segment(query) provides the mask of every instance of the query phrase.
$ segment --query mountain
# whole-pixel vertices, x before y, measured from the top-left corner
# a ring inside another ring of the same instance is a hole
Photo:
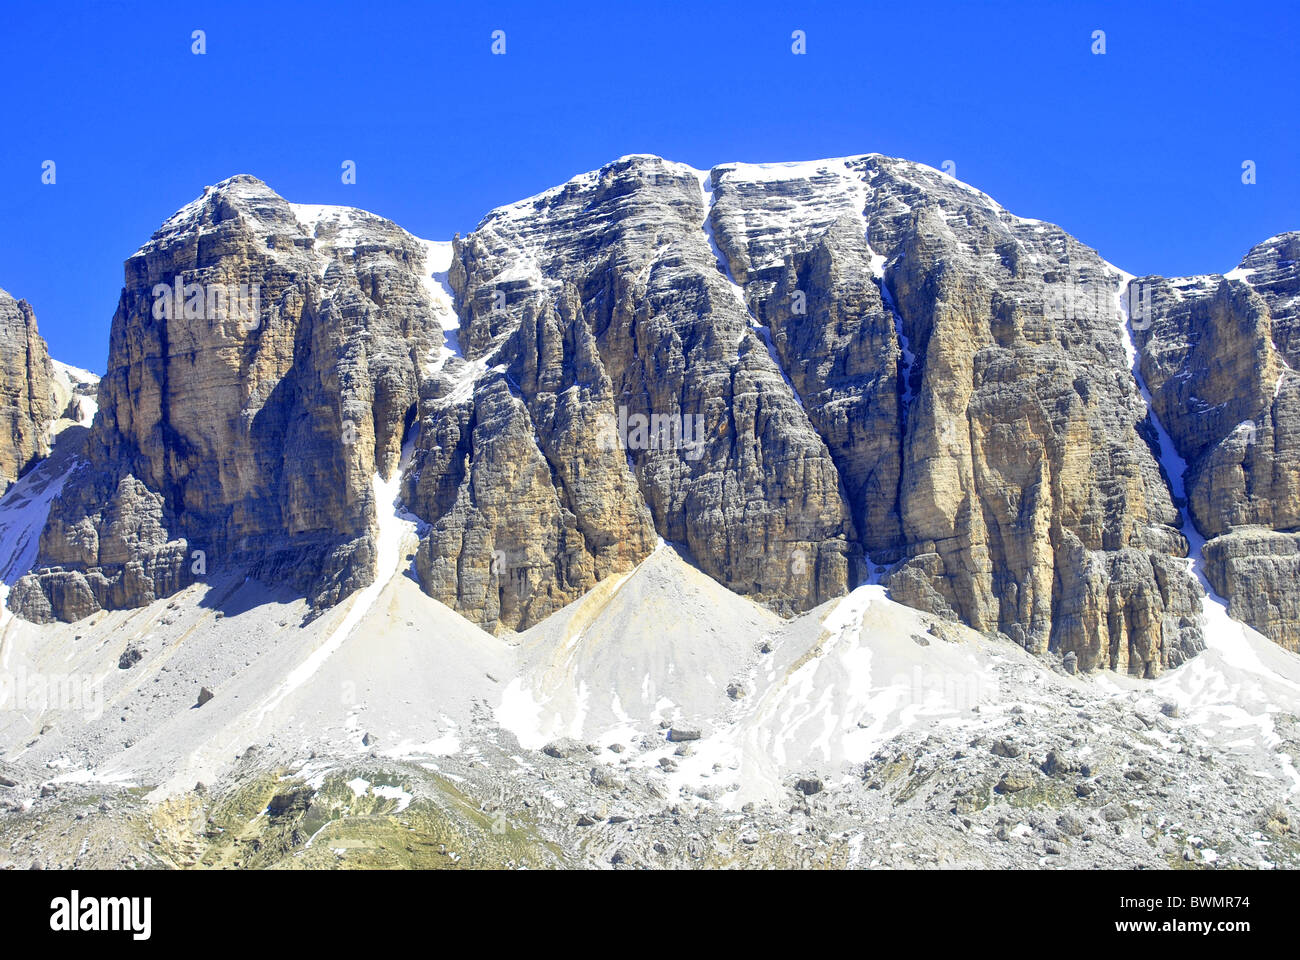
[[[5,610],[0,616],[0,674],[30,681],[0,688],[0,753],[0,846],[59,865],[260,866],[626,865],[1297,865],[1290,812],[1300,740],[1300,524],[1297,520],[1297,232],[1267,239],[1221,277],[1132,277],[1053,225],[1012,215],[983,193],[921,164],[876,155],[699,170],[653,156],[629,156],[487,215],[468,236],[429,242],[361,209],[293,204],[246,174],[205,189],[127,260],[103,380],[49,360],[29,306],[0,296],[0,318],[27,350],[0,366],[12,435],[0,514]],[[116,797],[85,825],[75,815],[97,790]]]
[[[292,206],[252,177],[232,177],[177,213],[128,262],[88,470],[50,516],[37,573],[15,589],[15,610],[32,620],[74,619],[168,595],[214,566],[242,565],[258,576],[295,583],[321,609],[374,578],[375,480],[390,477],[408,429],[415,438],[402,499],[423,527],[416,566],[423,589],[491,630],[524,629],[647,556],[662,536],[723,585],[789,616],[879,575],[899,601],[1007,636],[1031,651],[1074,655],[1082,668],[1106,667],[1152,677],[1200,649],[1199,586],[1184,573],[1187,545],[1175,482],[1162,468],[1156,428],[1126,354],[1131,342],[1116,305],[1127,277],[1055,226],[1010,215],[985,195],[924,166],[874,155],[816,163],[722,166],[706,173],[649,156],[627,157],[543,194],[491,212],[471,235],[440,248],[360,210]],[[206,316],[204,297],[159,313],[158,289],[259,289],[248,322]],[[1278,240],[1268,276],[1274,306],[1285,300],[1296,273]],[[1143,330],[1137,332],[1158,415],[1164,390]],[[1290,642],[1290,616],[1253,619],[1280,642]]]
[[[40,573],[17,584],[12,601],[20,615],[36,620],[78,620],[100,609],[130,608],[172,593],[218,567],[246,565],[255,576],[292,583],[324,607],[374,579],[376,483],[394,472],[419,388],[417,366],[441,341],[439,316],[421,282],[427,247],[388,221],[359,211],[293,207],[252,177],[234,177],[176,213],[126,262],[126,281],[112,325],[107,373],[99,387],[99,413],[87,445],[87,469],[78,472],[54,508],[41,538]]]

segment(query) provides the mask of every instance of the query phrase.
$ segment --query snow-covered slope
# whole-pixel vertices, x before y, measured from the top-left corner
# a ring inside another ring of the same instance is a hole
[[[56,409],[61,417],[52,426],[52,431],[56,434],[69,425],[90,426],[98,409],[96,394],[100,377],[92,372],[53,360],[52,365],[54,373],[53,382]]]

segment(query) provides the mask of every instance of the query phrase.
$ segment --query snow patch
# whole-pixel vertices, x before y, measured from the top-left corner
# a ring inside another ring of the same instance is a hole
[[[259,722],[278,707],[291,693],[303,686],[342,645],[356,626],[369,611],[392,577],[401,573],[402,546],[405,539],[415,533],[417,524],[400,506],[401,483],[405,465],[409,458],[411,444],[409,440],[401,461],[387,481],[377,471],[372,481],[377,514],[376,569],[373,582],[354,595],[344,619],[303,663],[294,669],[260,709],[257,718]]]
[[[443,343],[440,349],[422,361],[421,372],[426,376],[441,372],[449,360],[454,357],[463,358],[459,343],[459,318],[454,306],[454,296],[449,281],[449,272],[453,254],[453,244],[448,241],[433,241],[412,237],[424,248],[425,258],[420,280],[435,310],[435,316],[443,333]]]

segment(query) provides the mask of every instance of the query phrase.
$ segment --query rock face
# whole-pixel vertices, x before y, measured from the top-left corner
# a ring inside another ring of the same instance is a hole
[[[895,599],[1004,634],[1034,651],[1074,652],[1083,668],[1104,666],[1148,675],[1198,650],[1197,592],[1177,558],[1186,554],[1176,511],[1147,440],[1146,406],[1126,370],[1117,300],[1118,272],[1055,226],[1013,216],[979,193],[921,165],[872,156],[812,164],[725,167],[714,171],[717,239],[758,318],[770,324],[776,351],[836,461],[862,543],[873,560],[897,561],[885,579]]]
[[[203,563],[236,564],[301,587],[319,607],[336,601],[374,576],[375,476],[391,478],[408,440],[401,501],[420,522],[415,571],[423,590],[490,630],[524,629],[645,558],[662,537],[720,583],[790,616],[878,577],[899,601],[1067,658],[1074,669],[1110,668],[1150,677],[1201,649],[1201,589],[1187,571],[1183,482],[1196,528],[1210,537],[1206,572],[1238,613],[1286,644],[1295,620],[1296,507],[1295,378],[1283,375],[1299,347],[1293,234],[1253,249],[1235,279],[1150,280],[1149,312],[1125,327],[1125,275],[1055,226],[1010,215],[987,196],[924,166],[872,155],[813,163],[721,166],[707,172],[648,156],[626,157],[535,197],[492,211],[468,237],[431,245],[361,210],[292,206],[250,176],[225,181],[179,212],[128,263],[88,458],[43,533],[38,571],[17,585],[12,602],[25,617],[70,619],[163,596],[202,574]],[[1154,409],[1189,468],[1173,470],[1133,370],[1133,349]],[[257,287],[256,309],[222,313],[209,290],[240,291]],[[1246,418],[1256,427],[1250,444],[1236,436]],[[179,277],[180,301],[163,301]]]
[[[1204,547],[1207,576],[1216,593],[1227,599],[1229,612],[1288,649],[1300,651],[1300,534],[1246,527],[1210,540]]]
[[[726,585],[789,614],[847,591],[857,540],[830,452],[791,391],[733,283],[721,271],[709,240],[707,196],[698,171],[654,158],[627,158],[528,201],[494,211],[469,238],[457,242],[450,275],[460,318],[460,357],[446,364],[424,399],[410,504],[432,526],[419,548],[418,569],[424,589],[492,627],[524,628],[575,597],[594,582],[647,556],[658,536],[683,545],[702,569]]]
[[[1229,611],[1289,649],[1300,649],[1300,382],[1293,371],[1300,354],[1300,233],[1282,234],[1254,247],[1236,270],[1224,275],[1177,278],[1146,277],[1134,280],[1128,293],[1141,372],[1151,392],[1153,406],[1186,464],[1186,498],[1196,529],[1210,541],[1205,546],[1206,573],[1214,589],[1229,602]]]
[[[7,489],[29,465],[49,453],[50,427],[61,411],[56,409],[54,371],[45,342],[38,332],[35,315],[27,301],[16,299],[0,288],[0,340],[5,346],[0,352],[0,493]]]
[[[437,311],[423,282],[427,246],[386,220],[346,208],[293,207],[255,178],[240,175],[218,185],[174,215],[125,265],[125,284],[112,325],[108,370],[99,388],[100,410],[86,450],[89,463],[68,485],[42,533],[38,570],[15,586],[13,604],[29,620],[75,620],[101,608],[131,607],[167,595],[222,564],[247,564],[258,577],[295,583],[319,605],[333,603],[372,578],[376,508],[372,476],[394,472],[418,395],[417,364],[442,341]]]
[[[432,526],[422,542],[418,568],[426,590],[493,626],[525,627],[569,599],[591,578],[644,556],[653,533],[685,546],[700,568],[730,587],[790,615],[842,593],[883,563],[895,597],[1007,636],[1035,651],[1074,652],[1082,667],[1105,666],[1150,675],[1199,649],[1198,589],[1185,575],[1179,517],[1150,446],[1146,406],[1127,367],[1117,300],[1119,273],[1057,228],[1011,216],[986,197],[921,166],[874,156],[809,164],[720,167],[706,174],[652,157],[628,157],[539,196],[493,212],[456,248],[450,273],[460,319],[461,358],[448,362],[424,400],[411,507]],[[629,429],[637,417],[702,428],[696,446]],[[616,426],[611,442],[600,443],[601,424]],[[523,512],[540,517],[542,530],[521,523]]]

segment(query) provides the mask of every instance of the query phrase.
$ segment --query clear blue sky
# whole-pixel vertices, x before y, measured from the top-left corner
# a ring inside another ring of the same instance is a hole
[[[55,357],[102,372],[125,259],[177,208],[223,177],[255,173],[292,201],[360,205],[432,240],[466,232],[493,206],[517,200],[624,154],[648,151],[705,168],[722,162],[809,159],[877,151],[937,165],[954,160],[959,176],[1022,215],[1055,221],[1130,272],[1177,274],[1227,271],[1257,240],[1300,225],[1300,140],[1296,94],[1300,8],[1297,3],[1100,3],[792,2],[415,3],[10,3],[0,33],[0,286],[31,301]],[[507,55],[492,56],[490,34],[505,29]],[[357,162],[357,184],[340,183],[342,161]],[[206,55],[190,53],[194,29],[206,30]],[[1241,184],[1242,161],[1256,161],[1257,184]],[[807,33],[807,54],[790,53],[794,29]],[[57,162],[57,184],[40,183],[44,160]],[[1091,54],[1093,30],[1106,31],[1106,55]]]

